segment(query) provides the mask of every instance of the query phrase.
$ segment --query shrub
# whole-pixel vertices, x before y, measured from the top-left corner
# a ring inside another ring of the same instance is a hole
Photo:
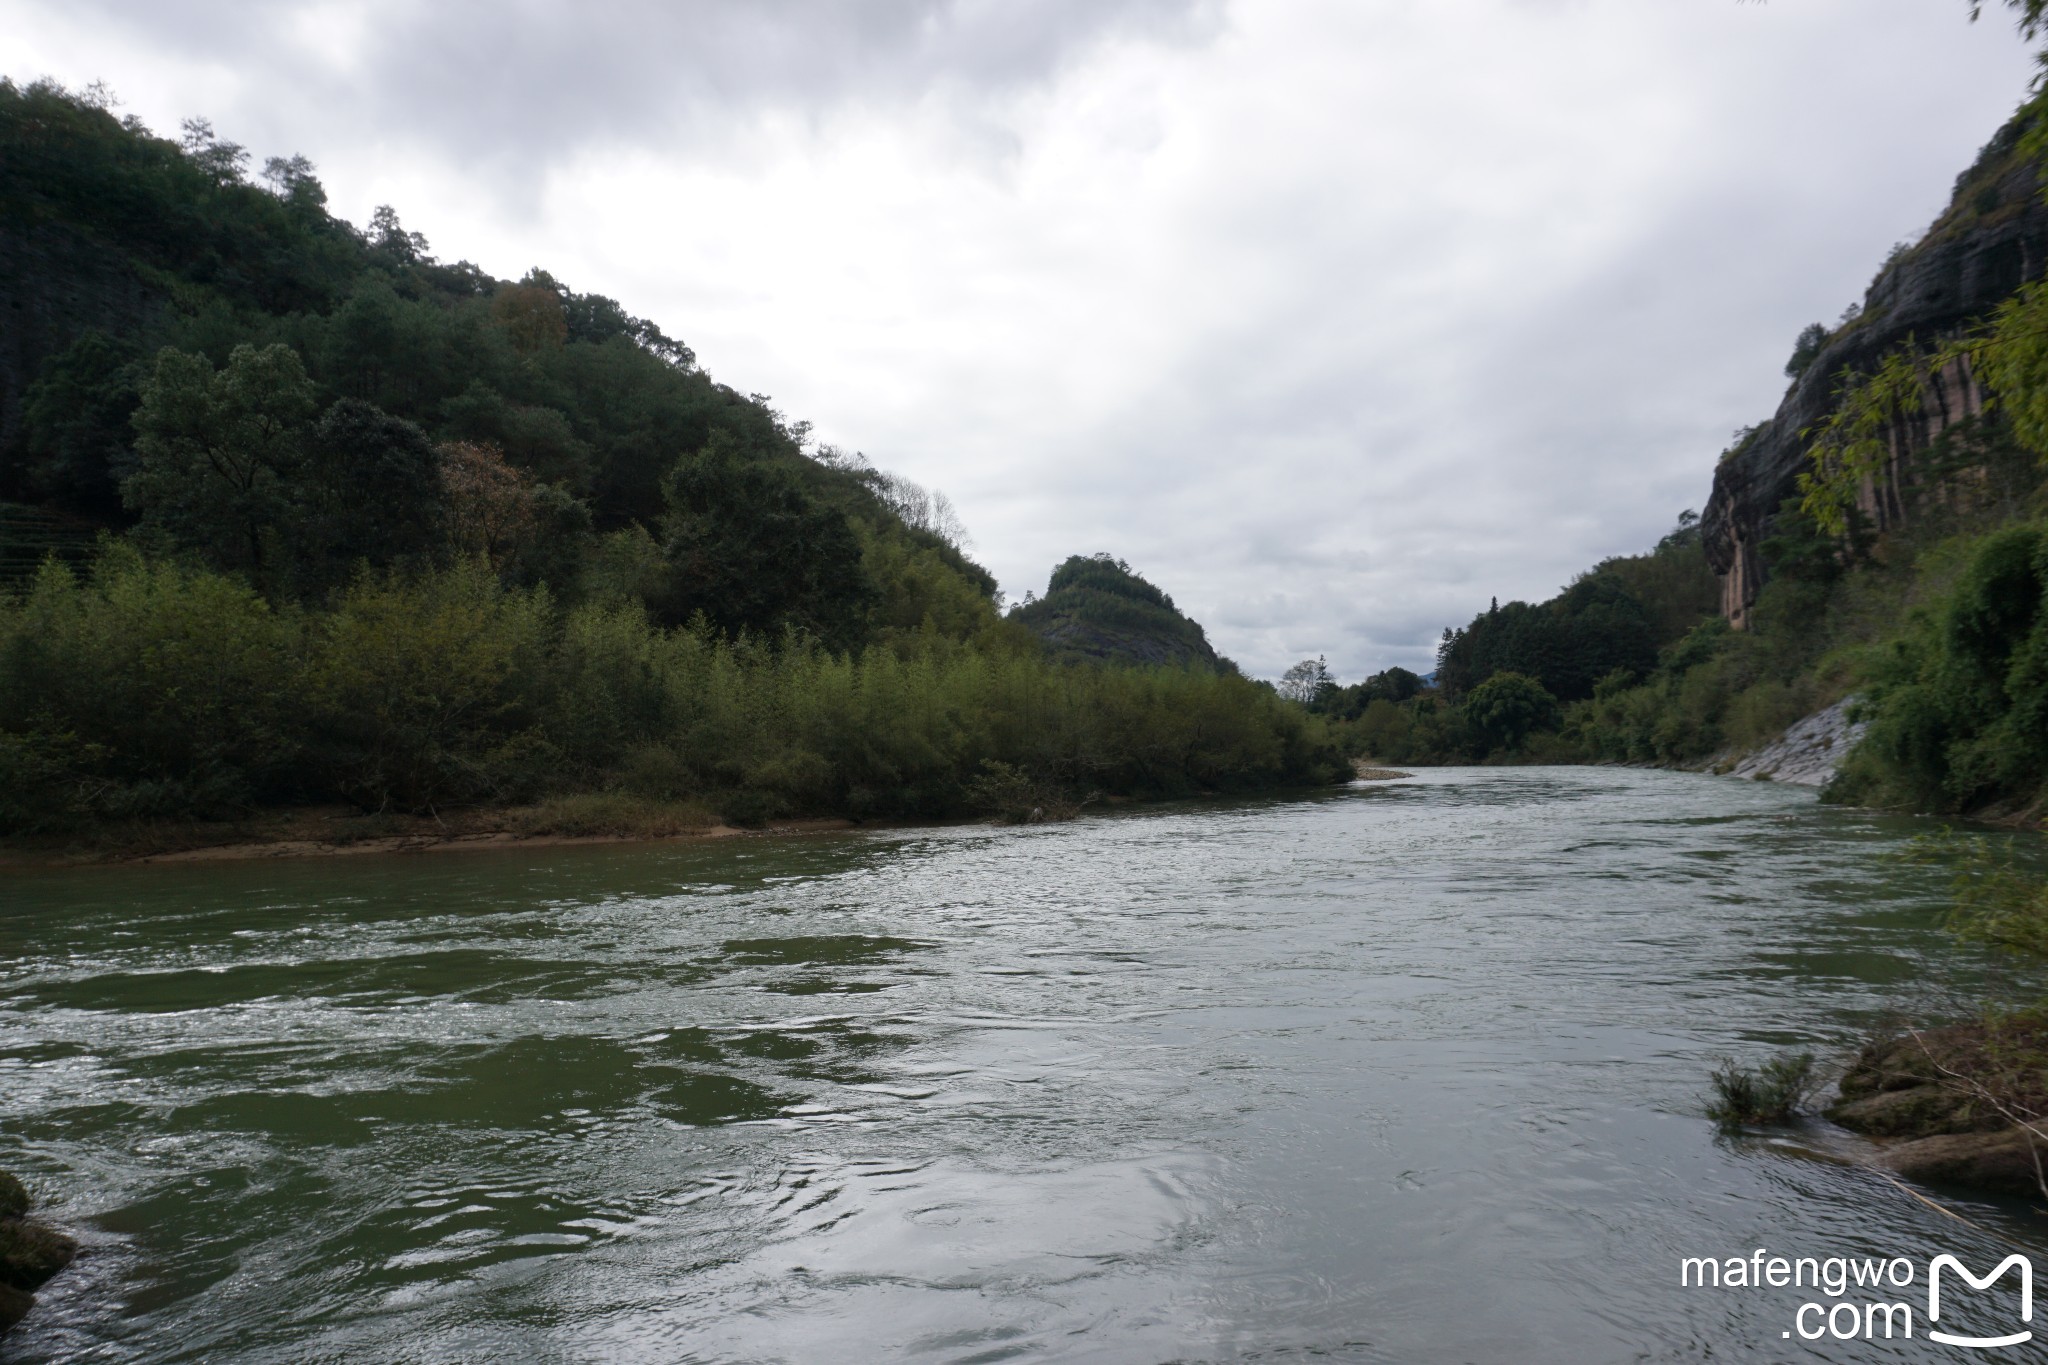
[[[1712,1093],[1705,1101],[1706,1114],[1726,1129],[1787,1121],[1806,1105],[1820,1085],[1814,1075],[1814,1059],[1811,1053],[1770,1059],[1754,1069],[1741,1066],[1732,1059],[1725,1059],[1709,1076]]]
[[[1498,672],[1473,689],[1462,708],[1468,723],[1494,747],[1517,752],[1531,732],[1556,725],[1558,714],[1556,699],[1535,679],[1516,672]]]
[[[8,737],[0,784],[32,785],[48,808],[17,814],[27,825],[44,828],[91,817],[230,814],[288,787],[301,750],[292,714],[301,626],[296,616],[275,612],[247,586],[208,571],[147,562],[128,549],[107,552],[84,581],[60,564],[47,564],[21,599],[0,599],[0,734]]]
[[[1947,597],[1913,618],[1902,636],[1874,659],[1869,706],[1872,728],[1841,794],[1937,811],[1965,811],[1992,804],[2038,801],[2048,764],[2048,568],[2048,529],[2024,524],[1985,536]]]
[[[369,809],[390,805],[423,812],[446,803],[523,794],[549,765],[551,747],[539,729],[536,692],[546,648],[551,607],[545,591],[507,591],[481,563],[469,563],[410,582],[393,577],[364,577],[318,625],[304,689],[311,707],[315,762],[330,787]]]
[[[327,610],[273,610],[247,588],[217,573],[146,562],[127,549],[108,555],[88,582],[51,567],[22,598],[0,597],[0,786],[0,828],[18,833],[137,813],[230,814],[260,802],[347,799],[370,811],[526,801],[581,789],[659,805],[697,801],[738,823],[790,814],[945,816],[987,807],[986,764],[1002,765],[1064,795],[1033,798],[1048,810],[1086,791],[1161,797],[1336,782],[1348,775],[1325,722],[1242,677],[1201,668],[1067,666],[1041,656],[920,634],[841,654],[791,636],[777,643],[654,626],[639,607],[610,600],[563,610],[546,590],[507,588],[481,559],[416,576],[366,573]]]
[[[2048,959],[2048,877],[2015,861],[2010,845],[1995,846],[1986,837],[1962,837],[1946,832],[1916,840],[1909,856],[1920,862],[1948,862],[1955,870],[1951,885],[1953,904],[1947,919],[1948,927],[1962,937],[1992,943],[2027,956]]]
[[[1074,818],[1090,798],[1080,797],[1061,785],[1033,775],[1000,760],[984,760],[980,774],[967,784],[966,798],[971,808],[999,823],[1017,824],[1067,820]]]
[[[619,791],[573,793],[549,798],[517,814],[513,826],[521,835],[548,835],[564,837],[609,837],[654,839],[707,829],[717,823],[717,815],[700,802],[654,801]]]

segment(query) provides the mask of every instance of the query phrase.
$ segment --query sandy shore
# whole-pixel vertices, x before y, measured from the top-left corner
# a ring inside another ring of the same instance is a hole
[[[521,811],[455,813],[444,819],[413,817],[375,822],[380,832],[363,832],[368,819],[321,810],[279,812],[260,821],[227,826],[188,826],[142,830],[95,845],[49,846],[20,845],[0,850],[0,869],[28,869],[100,864],[145,864],[478,851],[627,843],[695,842],[754,836],[816,833],[856,828],[854,820],[830,818],[778,820],[756,829],[714,824],[682,828],[638,828],[582,833],[552,831],[524,832],[515,827]]]

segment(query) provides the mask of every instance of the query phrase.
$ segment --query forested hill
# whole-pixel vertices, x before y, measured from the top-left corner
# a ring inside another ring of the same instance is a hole
[[[803,427],[705,374],[688,347],[604,296],[576,292],[537,268],[518,281],[494,279],[466,261],[444,262],[387,207],[362,231],[330,214],[315,171],[303,158],[271,159],[252,180],[245,152],[196,122],[175,142],[54,86],[0,84],[0,368],[0,497],[91,527],[144,526],[153,535],[301,599],[331,590],[359,567],[428,561],[454,548],[481,551],[514,579],[571,591],[593,566],[676,623],[702,612],[718,627],[772,634],[792,625],[840,647],[932,622],[956,637],[994,625],[994,581],[941,534],[931,497],[848,456],[805,457]]]
[[[809,440],[806,426],[707,376],[688,347],[609,298],[578,292],[537,268],[514,282],[439,257],[387,207],[362,230],[331,215],[311,164],[274,158],[252,178],[245,152],[198,122],[170,141],[86,95],[0,81],[0,672],[0,833],[133,846],[139,831],[269,819],[346,802],[370,821],[464,811],[502,833],[644,833],[781,816],[1072,812],[1094,795],[1145,796],[1325,783],[1347,771],[1320,721],[1214,663],[1201,632],[1148,583],[1088,560],[1060,570],[1053,595],[1085,620],[1172,648],[1047,650],[1029,613],[1004,619],[993,578],[961,552],[961,530],[943,496]]]
[[[1234,671],[1234,666],[1216,655],[1201,626],[1180,612],[1168,595],[1115,557],[1103,553],[1071,557],[1053,571],[1045,597],[1024,602],[1010,612],[1010,619],[1032,630],[1057,657],[1083,662],[1170,665]]]

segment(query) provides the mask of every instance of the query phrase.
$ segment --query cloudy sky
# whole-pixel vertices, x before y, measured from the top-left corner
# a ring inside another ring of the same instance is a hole
[[[1858,298],[1890,244],[1925,228],[1960,170],[2021,97],[2032,66],[2002,13],[1971,26],[1962,0],[653,0],[605,4],[314,0],[248,5],[170,0],[0,0],[0,73],[109,84],[123,106],[163,132],[198,114],[257,158],[299,152],[315,161],[336,211],[359,222],[387,201],[442,254],[512,277],[539,263],[575,289],[608,293],[690,343],[713,375],[950,496],[1012,599],[1069,553],[1112,550],[1164,587],[1252,672],[1321,652],[1347,680],[1395,663],[1427,669],[1437,633],[1499,598],[1543,598],[1598,557],[1642,549],[1703,498],[1729,431],[1771,412],[1794,334]]]

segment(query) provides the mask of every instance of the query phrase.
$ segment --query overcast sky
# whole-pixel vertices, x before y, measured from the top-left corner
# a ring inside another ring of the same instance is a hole
[[[2002,12],[1970,26],[1962,0],[752,0],[482,3],[352,0],[236,5],[170,0],[0,0],[0,73],[109,84],[126,111],[167,133],[197,114],[256,156],[302,153],[314,161],[336,211],[360,223],[387,201],[441,254],[511,277],[540,264],[575,290],[607,293],[689,343],[712,375],[951,497],[1013,600],[1070,553],[1111,550],[1165,589],[1251,672],[1320,652],[1346,681],[1395,663],[1427,671],[1437,634],[1498,598],[1542,599],[1599,557],[1643,549],[1704,498],[1728,433],[1775,408],[1794,334],[1858,299],[1891,243],[1924,230],[1971,156],[2021,99],[2032,65]]]

